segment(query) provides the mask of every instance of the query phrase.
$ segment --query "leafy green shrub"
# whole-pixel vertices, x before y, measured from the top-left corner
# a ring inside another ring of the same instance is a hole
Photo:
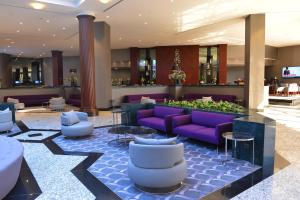
[[[243,107],[237,104],[225,101],[216,102],[214,101],[203,101],[199,100],[189,101],[177,101],[171,100],[167,102],[165,102],[166,105],[171,106],[187,108],[199,109],[204,110],[213,111],[224,112],[239,113],[243,113],[244,109]]]

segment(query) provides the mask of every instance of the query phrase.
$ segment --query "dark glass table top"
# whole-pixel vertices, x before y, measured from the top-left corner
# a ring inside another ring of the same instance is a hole
[[[115,126],[117,127],[113,127],[108,130],[109,133],[118,134],[127,134],[140,135],[144,135],[157,133],[158,132],[154,129],[148,127],[140,126]]]

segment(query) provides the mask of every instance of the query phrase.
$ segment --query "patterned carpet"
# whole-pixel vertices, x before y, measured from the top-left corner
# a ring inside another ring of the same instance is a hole
[[[178,139],[185,144],[185,157],[188,167],[188,176],[183,183],[183,186],[174,193],[162,195],[155,195],[143,192],[135,188],[127,174],[127,166],[129,157],[128,152],[128,145],[111,143],[109,142],[117,137],[116,135],[108,133],[109,128],[94,129],[94,133],[91,137],[79,139],[67,139],[62,136],[57,137],[53,141],[66,151],[71,151],[94,152],[104,153],[88,170],[98,179],[108,187],[115,193],[123,199],[161,199],[172,200],[178,199],[185,200],[198,199],[207,195],[212,192],[221,188],[245,176],[259,168],[246,161],[232,159],[224,164],[221,162],[226,159],[224,153],[217,154],[216,150],[206,146],[182,138]],[[164,138],[164,135],[155,134],[154,138]]]

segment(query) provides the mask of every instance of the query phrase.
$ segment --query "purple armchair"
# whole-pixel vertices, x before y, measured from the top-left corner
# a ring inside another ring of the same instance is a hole
[[[142,110],[137,111],[137,118],[138,124],[142,126],[146,126],[152,128],[169,133],[171,133],[172,127],[172,118],[179,115],[183,114],[184,110],[182,109],[170,107],[160,106],[156,106],[152,109]]]
[[[179,135],[184,136],[202,141],[217,145],[220,145],[222,142],[222,133],[232,131],[232,124],[234,117],[233,115],[229,115],[214,113],[198,111],[192,111],[192,114],[188,115],[175,116],[172,120],[172,128],[173,133]]]

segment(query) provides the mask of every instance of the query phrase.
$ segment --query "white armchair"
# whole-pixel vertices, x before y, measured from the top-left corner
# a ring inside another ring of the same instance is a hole
[[[49,108],[52,110],[59,110],[57,111],[61,110],[64,110],[65,104],[65,99],[61,97],[57,98],[53,98],[49,100]]]
[[[181,183],[186,177],[186,163],[184,157],[184,146],[182,143],[178,144],[142,144],[136,143],[132,141],[129,145],[129,152],[130,158],[128,166],[128,174],[130,178],[135,184],[139,188],[145,191],[153,193],[165,193],[170,192],[180,187]]]
[[[3,111],[0,111],[0,132],[6,132],[10,131],[13,127],[12,112],[9,110],[7,109]]]
[[[290,86],[287,87],[287,92],[288,96],[290,94],[297,94],[299,90],[298,84],[296,83],[292,83],[288,85]]]
[[[77,137],[91,135],[93,132],[93,128],[94,128],[92,123],[88,121],[88,117],[87,113],[70,111],[72,112],[62,113],[61,118],[62,125],[61,126],[61,134],[67,137]]]
[[[9,103],[13,103],[16,110],[20,110],[25,108],[25,104],[24,103],[20,103],[18,99],[11,98],[7,98],[7,102]]]

